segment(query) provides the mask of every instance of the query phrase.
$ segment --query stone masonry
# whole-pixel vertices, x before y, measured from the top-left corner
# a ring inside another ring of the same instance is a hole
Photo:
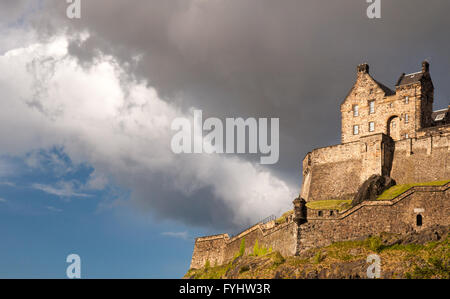
[[[420,72],[401,75],[396,84],[395,91],[375,80],[369,73],[369,65],[363,63],[357,67],[356,81],[340,107],[342,117],[341,144],[316,149],[307,154],[303,161],[303,180],[299,198],[294,201],[294,213],[285,218],[283,223],[272,221],[265,224],[258,224],[231,238],[227,234],[197,238],[195,242],[191,268],[203,267],[208,260],[212,265],[230,262],[239,249],[242,239],[245,238],[246,252],[250,253],[257,239],[259,245],[279,251],[285,256],[294,255],[314,247],[324,246],[334,242],[359,238],[383,232],[405,233],[414,230],[420,230],[435,224],[450,225],[449,189],[450,183],[439,186],[415,186],[390,201],[364,201],[356,206],[341,212],[337,210],[313,210],[305,207],[306,202],[335,199],[353,199],[359,188],[373,174],[390,177],[400,184],[450,180],[450,105],[444,109],[433,111],[434,89],[430,74],[430,64],[424,61]]]

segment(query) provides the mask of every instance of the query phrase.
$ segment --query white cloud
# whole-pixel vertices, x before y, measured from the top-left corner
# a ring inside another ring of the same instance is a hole
[[[2,198],[0,198],[0,203],[5,203],[8,201],[6,199]]]
[[[90,197],[91,195],[74,191],[74,187],[72,183],[68,182],[59,182],[56,187],[42,184],[38,184],[36,183],[31,186],[35,189],[40,190],[49,194],[58,196],[63,197]]]
[[[178,238],[186,240],[189,239],[189,235],[188,232],[163,232],[162,235],[171,237]]]
[[[95,168],[95,174],[87,185],[94,189],[102,189],[107,182],[106,177],[111,177],[120,186],[131,189],[133,200],[147,204],[165,217],[173,218],[190,223],[190,216],[179,211],[192,207],[191,201],[195,192],[206,189],[232,213],[229,223],[246,224],[289,208],[296,190],[261,166],[235,157],[212,155],[174,155],[170,149],[170,140],[174,132],[170,130],[171,121],[176,117],[187,116],[177,107],[162,100],[156,91],[145,82],[137,82],[122,69],[112,57],[103,57],[88,68],[81,67],[74,58],[67,55],[68,41],[63,35],[47,43],[35,43],[25,47],[11,50],[0,56],[0,89],[2,96],[0,103],[0,136],[2,143],[0,154],[23,155],[34,150],[62,146],[74,163],[88,163]],[[77,192],[73,186],[61,184],[57,187],[35,183],[34,188],[59,196],[84,197],[88,194]],[[172,202],[160,194],[167,191],[185,194],[187,201],[181,201],[172,196]],[[221,213],[219,206],[203,213]],[[205,203],[195,207],[199,210],[205,209]],[[36,165],[32,159],[30,165]]]
[[[51,206],[47,206],[47,209],[53,212],[61,212],[64,210]]]

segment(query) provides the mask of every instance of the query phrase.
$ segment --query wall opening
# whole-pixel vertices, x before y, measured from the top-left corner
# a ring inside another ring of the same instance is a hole
[[[323,216],[323,212],[322,211],[318,211],[318,216],[321,217]]]
[[[400,129],[400,124],[399,117],[397,116],[393,116],[389,118],[387,124],[387,135],[391,137],[394,140],[399,140],[400,138],[400,133],[399,135]]]
[[[417,214],[416,219],[416,225],[418,226],[422,226],[423,220],[423,218],[421,214]]]

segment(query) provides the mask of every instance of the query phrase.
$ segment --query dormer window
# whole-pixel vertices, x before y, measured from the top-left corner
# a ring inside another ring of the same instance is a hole
[[[376,101],[372,100],[370,101],[369,102],[369,114],[371,114],[375,113],[375,102]]]
[[[359,116],[359,109],[358,105],[353,105],[353,115],[354,117]]]

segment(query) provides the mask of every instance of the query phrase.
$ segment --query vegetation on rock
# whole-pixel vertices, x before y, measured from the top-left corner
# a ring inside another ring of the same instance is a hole
[[[224,265],[213,267],[209,266],[201,269],[190,269],[184,278],[202,279],[223,278],[229,279],[236,278],[366,278],[369,264],[365,261],[369,255],[375,253],[379,255],[381,260],[381,278],[433,278],[450,279],[450,242],[448,234],[449,227],[434,226],[421,232],[413,232],[405,236],[389,233],[384,233],[361,240],[338,242],[325,247],[310,250],[298,256],[292,257],[284,257],[278,252],[255,255],[243,255]]]

